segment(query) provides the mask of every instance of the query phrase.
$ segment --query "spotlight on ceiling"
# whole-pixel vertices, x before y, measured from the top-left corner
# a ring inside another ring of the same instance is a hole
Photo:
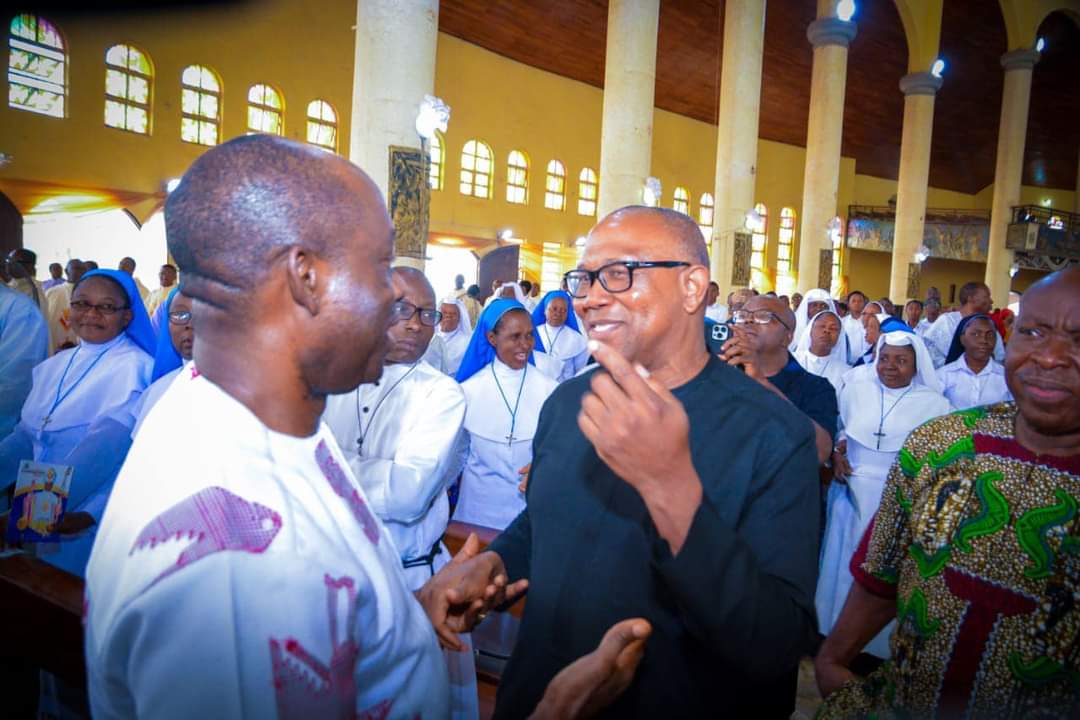
[[[856,3],[852,0],[840,0],[836,6],[836,14],[839,19],[846,22],[850,21],[856,12]]]
[[[933,63],[930,73],[937,78],[941,78],[946,68],[946,63],[944,59],[939,58]]]

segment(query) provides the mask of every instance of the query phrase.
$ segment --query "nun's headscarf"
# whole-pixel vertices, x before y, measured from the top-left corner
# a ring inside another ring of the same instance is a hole
[[[183,365],[183,358],[174,345],[169,328],[168,315],[171,309],[171,304],[179,289],[178,285],[168,295],[166,301],[162,303],[165,319],[162,327],[158,334],[152,374],[152,382]]]
[[[799,306],[794,312],[796,319],[796,324],[789,350],[794,352],[800,343],[804,333],[808,333],[809,317],[809,303],[814,302],[826,302],[828,311],[836,312],[835,303],[827,290],[816,288],[807,292]]]
[[[502,291],[507,288],[512,288],[516,301],[524,306],[526,299],[524,292],[517,282],[508,282],[502,284],[498,290],[493,295],[498,299],[507,299],[501,297]]]
[[[931,357],[922,338],[909,330],[894,330],[887,332],[883,331],[878,341],[874,359],[870,364],[873,380],[880,382],[877,375],[877,365],[882,349],[886,344],[895,347],[911,346],[915,352],[916,364],[916,373],[912,381],[920,383],[937,393],[941,393],[942,389]]]
[[[815,314],[806,327],[794,351],[795,357],[801,357],[804,353],[809,355],[812,342],[812,330],[816,322],[823,317],[830,315],[836,318],[840,326],[840,331],[836,342],[830,352],[828,357],[830,362],[836,359],[837,367],[843,367],[847,365],[847,350],[844,342],[845,336],[842,320],[834,310],[824,310]]]
[[[496,357],[495,349],[488,340],[487,335],[507,312],[518,310],[528,312],[523,304],[515,300],[499,298],[493,301],[486,307],[478,320],[477,327],[473,333],[465,352],[455,378],[459,383],[463,383],[473,375],[491,363]],[[534,325],[533,334],[538,344],[540,341]],[[531,352],[528,361],[535,366],[534,356]]]
[[[965,351],[961,342],[961,338],[967,327],[973,322],[977,320],[987,320],[996,330],[996,325],[993,318],[988,315],[980,313],[976,313],[963,318],[958,325],[951,342],[948,353],[945,360],[946,364],[953,362],[961,357]]]
[[[456,333],[460,332],[467,336],[472,333],[471,320],[468,311],[460,297],[449,296],[440,301],[440,305],[455,305],[459,313],[459,323],[458,328],[449,333],[442,331],[440,327],[436,329],[437,333],[443,337],[447,337]]]
[[[546,323],[546,309],[549,303],[553,300],[560,297],[566,301],[567,305],[567,314],[565,325],[576,332],[581,333],[574,308],[572,298],[567,291],[560,290],[556,290],[547,292],[541,301],[533,311],[531,316],[535,329]],[[538,337],[538,344],[537,349],[543,351],[547,351]]]
[[[134,343],[152,357],[156,349],[156,339],[146,310],[132,277],[123,271],[104,269],[99,269],[86,272],[75,285],[75,289],[87,279],[97,276],[106,277],[116,282],[125,292],[132,315],[131,321],[123,331]]]

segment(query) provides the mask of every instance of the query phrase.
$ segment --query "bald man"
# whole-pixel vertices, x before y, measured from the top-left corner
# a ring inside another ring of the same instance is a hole
[[[193,163],[165,204],[169,251],[185,271],[183,292],[193,300],[194,366],[172,384],[146,418],[120,473],[96,539],[87,574],[85,617],[89,700],[93,717],[209,718],[214,717],[445,717],[448,712],[447,669],[436,640],[460,649],[457,631],[470,628],[476,614],[520,593],[525,583],[507,586],[504,577],[477,577],[449,592],[432,581],[414,596],[406,583],[398,551],[321,417],[328,397],[379,379],[388,348],[387,331],[395,317],[404,317],[391,284],[393,229],[377,187],[360,169],[340,157],[273,136],[252,134],[209,150]],[[538,711],[573,717],[582,695],[629,679],[641,655],[649,623],[634,619],[613,627],[601,645],[560,674]],[[460,557],[474,557],[479,544],[471,537]]]
[[[564,382],[549,398],[539,418],[525,509],[487,551],[461,567],[484,575],[505,570],[513,580],[528,578],[531,587],[516,647],[500,684],[495,717],[523,718],[559,667],[594,644],[613,621],[633,614],[651,618],[655,631],[634,682],[604,716],[623,718],[688,717],[790,717],[794,703],[793,671],[814,636],[813,596],[817,570],[819,488],[813,426],[784,400],[706,351],[702,330],[709,282],[708,256],[699,228],[684,215],[668,209],[629,207],[612,213],[590,232],[579,266],[565,277],[590,340],[592,354],[602,368]]]
[[[1077,503],[1080,496],[1080,268],[1075,267],[1049,275],[1025,292],[1005,360],[1006,381],[1016,401],[978,407],[933,419],[914,430],[904,443],[882,493],[880,507],[849,565],[855,579],[838,620],[815,659],[818,684],[826,700],[818,717],[1076,718],[1080,707],[1077,630],[1080,625],[1080,566]],[[863,680],[848,669],[862,647],[893,619],[898,620],[890,640],[892,661]]]
[[[755,380],[768,390],[788,400],[811,420],[814,426],[818,460],[823,463],[831,454],[837,429],[838,411],[835,391],[829,381],[806,371],[790,353],[789,348],[796,323],[795,315],[786,300],[763,295],[753,297],[735,314],[732,335],[722,346],[720,358],[732,365],[741,367],[747,376]]]

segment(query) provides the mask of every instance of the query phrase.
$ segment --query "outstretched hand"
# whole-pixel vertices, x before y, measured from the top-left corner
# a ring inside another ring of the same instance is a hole
[[[645,619],[637,618],[622,621],[611,627],[603,637],[597,649],[572,663],[557,674],[549,684],[543,697],[531,717],[535,720],[588,718],[596,714],[617,699],[628,687],[644,654],[645,644],[652,630],[651,626]]]
[[[428,616],[442,646],[459,652],[464,647],[457,634],[471,631],[489,610],[521,597],[529,585],[526,579],[510,584],[501,558],[494,552],[480,552],[480,542],[475,534],[470,534],[462,548],[455,557],[418,591],[417,597]]]

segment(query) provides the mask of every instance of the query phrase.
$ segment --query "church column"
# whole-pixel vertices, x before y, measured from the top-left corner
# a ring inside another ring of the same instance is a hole
[[[998,135],[998,143],[990,226],[989,248],[984,281],[990,288],[995,307],[1007,307],[1011,281],[1010,270],[1015,254],[1005,246],[1008,227],[1012,217],[1012,208],[1020,203],[1023,162],[1033,68],[1039,59],[1039,53],[1031,48],[1010,51],[1001,57],[1001,64],[1005,71],[1004,87]]]
[[[622,206],[642,203],[642,192],[646,178],[650,176],[659,7],[659,0],[609,0],[602,118],[598,213],[599,219]]]
[[[798,290],[802,293],[821,286],[828,290],[831,284],[821,285],[821,267],[825,250],[831,259],[832,243],[826,224],[836,215],[840,164],[848,47],[858,31],[855,23],[834,17],[822,17],[808,27],[807,36],[814,49],[812,79],[804,176],[801,227],[798,251]],[[831,271],[831,260],[826,266]]]
[[[414,125],[424,95],[434,93],[435,63],[438,26],[438,0],[358,0],[349,158],[373,178],[390,207],[395,188],[412,187],[414,192],[398,194],[398,202],[416,206],[391,214],[396,217],[398,263],[423,268],[428,222],[427,177],[422,178],[422,192],[416,192],[417,157],[421,158],[421,140]],[[414,150],[413,155],[399,154],[394,170],[390,165],[391,147]],[[397,177],[391,182],[392,171]]]
[[[711,274],[721,287],[721,298],[733,287],[732,272],[737,262],[745,271],[749,262],[749,248],[740,248],[740,258],[735,258],[735,230],[743,230],[745,215],[754,205],[765,16],[765,0],[727,0],[724,4],[723,44],[718,119]]]
[[[909,299],[909,274],[914,254],[923,243],[925,214],[929,174],[935,95],[942,83],[942,79],[926,72],[908,74],[900,80],[900,88],[905,97],[894,241],[891,263],[889,297],[895,302],[903,302]]]

